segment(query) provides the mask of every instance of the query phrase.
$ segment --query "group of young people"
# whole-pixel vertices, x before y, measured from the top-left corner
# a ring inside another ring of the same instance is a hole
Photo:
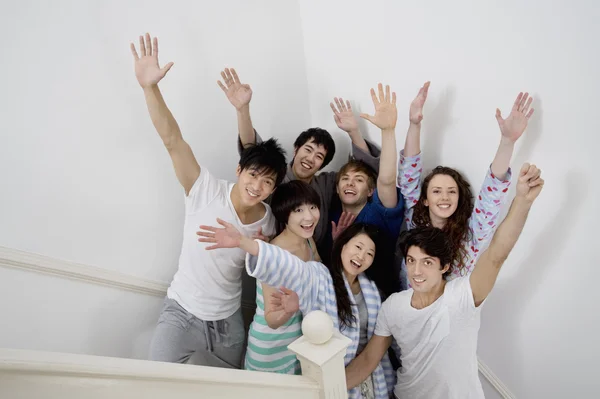
[[[218,83],[237,113],[239,158],[235,184],[215,177],[205,166],[200,166],[157,87],[173,64],[158,66],[158,40],[140,35],[139,52],[132,43],[136,77],[144,93],[150,116],[173,162],[175,173],[185,192],[185,223],[179,266],[167,294],[151,344],[150,360],[186,363],[194,353],[201,352],[204,365],[301,375],[300,363],[286,347],[301,335],[302,315],[317,309],[327,312],[340,332],[352,340],[344,358],[349,398],[479,398],[484,396],[478,377],[476,352],[481,306],[493,287],[500,269],[518,239],[532,205],[544,185],[539,168],[525,163],[519,173],[515,197],[503,222],[498,220],[512,178],[509,164],[515,143],[523,133],[533,112],[528,94],[519,94],[506,120],[496,111],[501,134],[500,144],[478,195],[473,196],[470,186],[456,169],[439,166],[423,177],[419,132],[430,83],[425,83],[409,107],[410,123],[404,148],[397,159],[395,127],[397,119],[396,94],[382,85],[370,90],[375,113],[359,115],[381,130],[381,149],[364,139],[349,102],[337,97],[331,104],[337,126],[348,133],[352,143],[352,158],[336,172],[319,172],[334,158],[335,143],[328,131],[313,127],[301,133],[294,143],[291,162],[275,139],[263,140],[253,127],[249,108],[253,91],[241,82],[235,70],[225,68]],[[256,278],[256,315],[246,333],[241,312],[242,270]]]

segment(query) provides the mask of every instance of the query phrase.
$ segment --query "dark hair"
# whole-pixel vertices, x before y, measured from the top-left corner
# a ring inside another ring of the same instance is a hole
[[[464,242],[470,241],[472,234],[469,227],[469,222],[474,206],[473,195],[470,188],[470,184],[465,180],[459,172],[451,168],[442,166],[438,166],[427,175],[423,181],[420,197],[418,202],[414,208],[413,221],[416,226],[431,226],[429,210],[425,204],[429,184],[433,177],[440,174],[450,176],[457,184],[459,192],[458,202],[456,211],[449,217],[443,230],[447,235],[452,247],[452,265],[461,271],[465,266],[464,262],[468,255],[467,250],[464,246]]]
[[[351,171],[360,172],[364,173],[367,177],[367,181],[369,189],[375,189],[377,180],[377,172],[370,165],[365,162],[361,160],[356,159],[352,159],[341,167],[339,171],[336,175],[336,186],[338,185],[341,178],[341,176]]]
[[[436,257],[440,260],[441,268],[448,264],[450,265],[449,269],[443,274],[443,278],[447,278],[452,271],[453,249],[452,244],[447,233],[438,228],[428,226],[426,227],[417,227],[411,230],[405,231],[401,233],[398,242],[398,247],[404,259],[406,260],[409,248],[414,246],[420,248],[423,252],[432,257]]]
[[[334,157],[335,153],[335,143],[332,137],[328,131],[324,129],[318,128],[310,128],[299,135],[296,139],[294,143],[294,147],[296,150],[312,139],[316,145],[321,145],[325,148],[326,154],[323,163],[320,169],[322,169],[328,165]]]
[[[262,175],[276,173],[275,186],[279,185],[282,181],[287,171],[287,166],[285,156],[285,152],[275,139],[272,139],[245,147],[240,156],[239,165],[242,171],[251,168],[256,169],[258,173]]]
[[[331,262],[328,267],[332,278],[336,300],[339,320],[341,325],[348,327],[355,321],[352,311],[352,304],[345,282],[343,273],[344,269],[341,257],[343,247],[354,237],[360,234],[366,234],[375,244],[376,251],[372,265],[365,271],[365,275],[377,284],[377,281],[372,277],[379,274],[379,268],[387,265],[380,265],[381,249],[379,245],[382,240],[382,235],[377,227],[372,225],[361,223],[354,223],[343,231],[334,242],[331,253]]]
[[[295,180],[282,184],[274,191],[271,201],[271,207],[274,216],[279,223],[278,234],[284,229],[288,221],[290,213],[299,207],[305,204],[314,205],[320,208],[320,197],[316,190],[311,187],[307,184],[299,180]]]

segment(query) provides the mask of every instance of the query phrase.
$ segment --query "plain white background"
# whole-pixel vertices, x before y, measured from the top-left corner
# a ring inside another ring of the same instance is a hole
[[[151,124],[135,77],[128,45],[147,30],[160,38],[161,63],[176,62],[160,88],[201,164],[224,178],[233,178],[237,160],[235,112],[216,84],[221,68],[235,66],[243,81],[253,86],[252,116],[259,133],[280,138],[291,156],[291,144],[299,132],[314,125],[329,129],[337,140],[338,153],[331,167],[340,166],[350,146],[346,134],[336,129],[328,103],[335,95],[350,99],[356,111],[373,112],[368,90],[380,81],[391,84],[398,96],[399,117],[397,139],[400,150],[408,123],[408,105],[424,81],[432,81],[423,124],[423,153],[427,170],[441,163],[461,170],[477,191],[500,139],[494,112],[498,106],[506,117],[519,90],[534,94],[535,114],[512,159],[515,172],[525,160],[541,166],[547,184],[532,213],[525,230],[484,309],[479,348],[480,357],[518,398],[593,397],[598,386],[594,360],[600,355],[596,338],[599,332],[593,246],[596,229],[598,188],[595,163],[600,123],[597,114],[600,64],[597,49],[599,6],[590,0],[546,2],[539,0],[478,2],[465,0],[410,3],[380,0],[367,3],[354,0],[233,1],[220,5],[216,2],[125,2],[26,1],[7,4],[0,18],[3,86],[0,98],[0,115],[3,125],[0,152],[0,245],[115,270],[168,283],[175,270],[181,242],[183,198],[167,154]],[[160,305],[160,299],[0,268],[0,309],[4,318],[0,346],[34,348],[144,358]],[[379,143],[379,132],[362,124],[366,135]]]

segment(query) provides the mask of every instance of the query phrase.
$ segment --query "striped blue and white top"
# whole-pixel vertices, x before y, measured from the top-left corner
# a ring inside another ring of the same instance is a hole
[[[353,341],[347,349],[344,361],[346,366],[355,358],[358,348],[360,331],[358,310],[357,306],[353,306],[353,311],[356,321],[349,327],[340,328],[335,293],[331,276],[327,268],[321,263],[312,261],[305,262],[285,250],[257,239],[259,246],[259,256],[253,256],[248,254],[246,258],[246,267],[249,275],[272,286],[278,287],[283,286],[296,292],[300,301],[300,311],[305,314],[313,310],[322,310],[329,314],[335,326],[344,335]],[[394,387],[396,376],[386,353],[372,374],[375,395],[376,399],[388,399]],[[371,338],[374,332],[378,312],[381,306],[381,299],[374,283],[362,274],[358,276],[361,289],[367,306],[368,316],[368,337]],[[348,390],[349,399],[360,399],[361,395],[359,387]],[[346,281],[347,291],[352,303],[356,305],[353,295]]]
[[[245,369],[250,370],[268,372],[274,372],[284,374],[301,374],[301,366],[295,354],[290,351],[287,347],[302,335],[301,327],[302,319],[302,315],[300,311],[296,312],[286,323],[277,329],[273,329],[268,326],[265,315],[265,310],[264,297],[261,282],[256,280],[256,302],[257,306],[255,315],[249,329],[248,338],[248,343],[244,366]],[[310,259],[314,261],[314,252],[309,239],[307,241],[310,253]]]

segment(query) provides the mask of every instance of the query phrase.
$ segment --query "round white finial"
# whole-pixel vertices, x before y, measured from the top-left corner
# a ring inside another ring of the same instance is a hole
[[[320,310],[315,310],[307,314],[302,321],[302,331],[304,336],[313,344],[322,344],[330,340],[333,334],[333,322],[328,314]]]

